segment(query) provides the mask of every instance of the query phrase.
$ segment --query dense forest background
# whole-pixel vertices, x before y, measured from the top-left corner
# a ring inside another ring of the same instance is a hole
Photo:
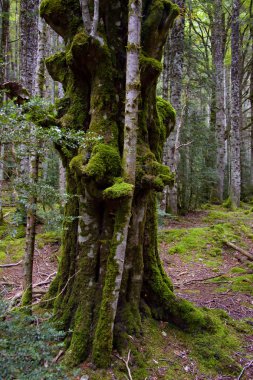
[[[129,15],[127,19],[127,1],[111,2],[76,0],[60,1],[61,8],[51,0],[0,0],[0,287],[0,346],[5,351],[0,365],[5,379],[23,378],[96,379],[174,379],[179,361],[182,379],[206,379],[241,378],[252,370],[252,273],[253,131],[253,0],[149,0],[129,2]],[[157,352],[167,358],[167,351],[156,335],[166,338],[171,332],[175,339],[171,343],[175,356],[167,360],[174,369],[163,369],[154,358]],[[220,295],[213,299],[213,287],[229,282],[231,288],[219,288]],[[116,372],[99,372],[98,368],[107,368],[113,361]],[[194,281],[201,283],[198,298],[191,287]],[[158,366],[153,378],[145,360]],[[241,347],[239,333],[249,342],[246,351]],[[212,303],[229,313],[208,311]],[[234,252],[245,258],[239,268]],[[205,286],[205,281],[218,279],[219,283]],[[12,333],[17,343],[13,344],[7,339]],[[189,345],[193,358],[182,348]],[[240,359],[234,359],[235,350],[240,352]],[[177,284],[175,291],[167,275]],[[156,347],[156,351],[148,352],[148,345]],[[24,365],[27,357],[31,359],[31,365]],[[20,356],[14,353],[20,344]],[[193,335],[183,335],[182,330]]]

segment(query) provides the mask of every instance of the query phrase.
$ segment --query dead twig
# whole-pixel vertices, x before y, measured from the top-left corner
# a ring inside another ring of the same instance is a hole
[[[17,263],[6,264],[0,265],[0,268],[5,268],[14,267],[19,265],[24,261],[22,260]]]
[[[38,283],[33,285],[33,287],[41,286],[46,285],[52,281],[51,279],[55,274],[56,276],[56,272],[51,273],[45,280],[44,280]]]
[[[252,366],[253,362],[253,360],[251,360],[242,370],[238,378],[236,379],[239,380],[242,378],[242,377],[245,371]]]
[[[124,363],[127,369],[128,373],[128,380],[133,380],[131,373],[131,371],[129,365],[130,358],[131,354],[131,350],[129,350],[128,354],[127,359],[125,359],[120,356],[116,354],[115,355],[116,357]]]
[[[195,282],[200,282],[205,281],[216,278],[220,277],[226,274],[226,272],[224,273],[220,273],[216,275],[210,277],[199,279],[193,279],[189,281],[183,283],[180,285],[184,285],[182,286]],[[178,283],[177,285],[179,285]]]
[[[52,361],[54,363],[56,363],[61,357],[64,353],[64,350],[60,350],[58,354],[56,356]]]
[[[243,255],[245,256],[252,261],[253,261],[253,255],[252,255],[243,249],[235,245],[235,244],[228,241],[223,241],[223,243],[229,247],[234,249],[235,250],[239,252]]]

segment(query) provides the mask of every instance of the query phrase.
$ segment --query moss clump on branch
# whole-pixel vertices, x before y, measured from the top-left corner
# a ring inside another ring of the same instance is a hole
[[[172,185],[174,181],[174,175],[167,166],[162,164],[155,160],[155,155],[149,152],[143,156],[139,157],[137,176],[137,185],[144,188],[153,189],[156,191],[161,192],[166,185]]]
[[[95,179],[98,182],[105,181],[114,177],[118,177],[121,172],[121,159],[118,150],[114,147],[109,145],[103,144],[97,144],[93,149],[90,160],[86,166],[84,170],[84,174]]]
[[[124,182],[122,178],[117,178],[112,186],[107,188],[103,191],[104,198],[109,199],[117,199],[125,197],[131,196],[133,191],[134,186],[131,184]]]

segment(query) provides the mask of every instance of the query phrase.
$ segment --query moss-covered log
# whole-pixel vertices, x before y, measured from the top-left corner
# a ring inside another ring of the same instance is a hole
[[[65,95],[59,106],[58,123],[62,127],[86,132],[86,136],[78,151],[59,147],[67,172],[69,197],[65,211],[66,218],[63,235],[62,255],[58,274],[49,291],[48,300],[54,299],[54,313],[63,328],[72,332],[67,344],[65,360],[69,365],[76,365],[92,353],[95,364],[102,366],[108,365],[112,348],[121,344],[124,333],[138,334],[141,330],[141,305],[149,309],[154,317],[172,321],[185,328],[206,328],[208,321],[203,313],[185,301],[180,300],[174,295],[172,284],[163,271],[157,249],[156,193],[160,191],[173,180],[168,168],[161,164],[163,145],[176,115],[169,104],[161,99],[156,100],[156,87],[161,68],[162,49],[169,29],[178,13],[177,7],[168,0],[143,0],[141,39],[139,117],[137,137],[137,153],[135,183],[127,183],[124,177],[123,165],[126,58],[128,11],[126,0],[100,0],[99,21],[96,37],[89,35],[89,27],[85,30],[78,0],[42,0],[41,14],[51,27],[65,39],[66,49],[47,60],[48,70],[54,79],[63,83]],[[116,310],[116,322],[112,327],[110,301],[105,299],[114,293],[120,266],[115,257],[115,251],[121,239],[117,234],[117,229],[124,224],[125,207],[131,206],[131,217],[119,297]],[[90,0],[90,15],[94,3]],[[135,191],[130,203],[126,201]]]

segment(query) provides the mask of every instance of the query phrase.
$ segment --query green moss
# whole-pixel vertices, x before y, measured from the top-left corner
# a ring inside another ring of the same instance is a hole
[[[46,65],[49,72],[55,81],[58,81],[62,83],[64,82],[67,74],[68,73],[66,61],[65,54],[64,52],[59,52],[51,56],[45,60]]]
[[[81,175],[85,173],[85,164],[87,160],[84,154],[80,153],[74,157],[71,161],[69,165],[69,166],[71,170],[76,172],[79,175]]]
[[[90,160],[84,169],[84,173],[88,176],[94,178],[97,182],[109,180],[107,178],[117,177],[121,174],[121,159],[119,153],[117,149],[111,146],[104,144],[97,144],[93,149],[92,154]]]
[[[179,13],[179,9],[177,5],[173,4],[170,0],[156,0],[151,2],[149,7],[146,13],[147,17],[144,19],[142,33],[142,45],[147,52],[151,55],[155,55],[155,49],[164,37],[165,40],[169,26],[172,26],[173,22],[175,18]],[[164,19],[167,15],[167,29],[165,28],[161,31],[164,33],[157,33],[157,26],[164,21]]]
[[[176,118],[176,112],[174,108],[172,107],[171,103],[167,101],[160,97],[157,97],[156,101],[159,118],[161,124],[163,125],[166,132],[166,137],[168,137],[172,129],[175,124]]]
[[[148,57],[143,54],[141,54],[140,59],[140,63],[141,69],[145,69],[145,67],[151,68],[159,74],[162,70],[162,63],[159,61],[151,57]]]
[[[230,272],[233,273],[245,273],[246,271],[246,269],[244,268],[239,267],[235,267],[233,268],[232,268]]]
[[[133,187],[134,186],[128,183],[124,182],[122,178],[117,178],[115,182],[111,187],[107,188],[103,191],[103,194],[106,199],[117,199],[119,198],[131,196],[133,192]]]
[[[32,304],[32,290],[30,287],[23,292],[21,300],[21,304],[23,308],[22,307],[22,312],[29,314],[33,313],[32,312],[29,306]],[[27,305],[27,309],[26,307]]]
[[[113,345],[113,336],[112,325],[114,322],[113,316],[115,304],[115,283],[119,270],[119,265],[115,260],[117,248],[124,238],[122,232],[126,224],[126,220],[131,212],[131,200],[126,199],[121,202],[120,209],[117,210],[115,220],[113,237],[111,243],[110,251],[107,263],[105,283],[103,288],[103,292],[101,306],[99,312],[99,316],[94,339],[93,344],[92,357],[95,364],[99,367],[105,368],[109,366],[111,359],[111,353]]]
[[[42,248],[47,244],[51,244],[60,243],[61,239],[61,237],[59,233],[55,231],[51,231],[47,232],[39,234],[36,235],[36,241],[38,248]]]
[[[82,23],[81,13],[79,3],[72,0],[42,0],[40,7],[40,14],[52,28],[66,40],[75,34],[78,28]]]
[[[0,249],[0,262],[3,263],[4,263],[4,262],[6,258],[6,252],[5,251],[1,251]]]
[[[252,295],[253,295],[253,274],[247,274],[232,278],[232,285],[231,287],[232,291],[239,292],[248,293]]]
[[[137,178],[136,183],[137,181],[137,186],[141,184],[142,188],[153,189],[161,192],[166,185],[172,185],[174,181],[174,176],[168,167],[156,161],[154,155],[150,152],[142,156],[138,159]]]
[[[234,210],[235,209],[231,199],[229,196],[223,203],[222,206],[230,210]]]

